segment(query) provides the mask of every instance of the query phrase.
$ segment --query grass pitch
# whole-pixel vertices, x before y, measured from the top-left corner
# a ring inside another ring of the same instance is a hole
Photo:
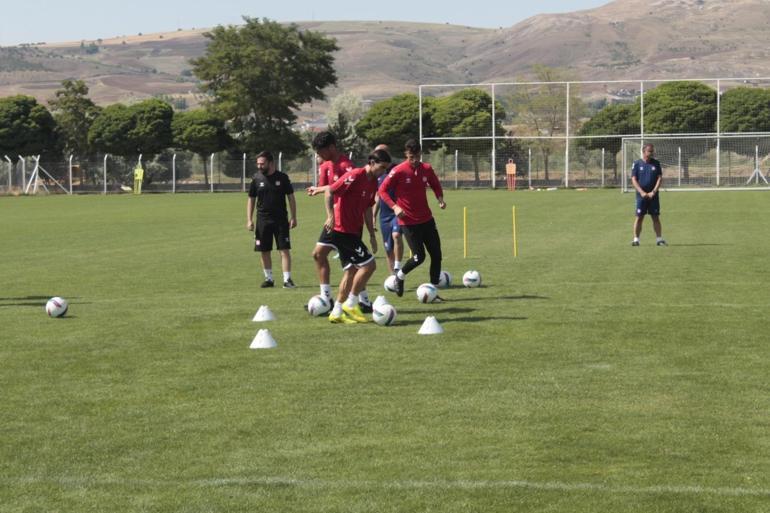
[[[293,233],[295,290],[260,290],[261,270],[245,220],[245,195],[178,195],[0,198],[0,512],[414,511],[729,512],[770,511],[770,335],[768,331],[770,230],[765,220],[770,195],[760,192],[663,193],[661,218],[670,247],[656,247],[648,219],[639,249],[630,246],[634,196],[611,191],[506,192],[502,191],[447,191],[447,211],[435,210],[445,255],[444,266],[458,283],[465,269],[481,270],[484,288],[445,290],[446,304],[420,305],[413,289],[427,279],[427,264],[410,273],[404,298],[388,297],[399,311],[396,326],[340,326],[306,315],[301,306],[319,290],[309,256],[321,226],[322,202],[298,194],[299,226]],[[67,318],[48,319],[42,305],[55,294],[71,301]],[[279,345],[275,350],[249,350],[250,341],[261,327],[269,328]],[[425,316],[435,315],[446,331],[437,337],[416,335]],[[250,319],[261,304],[269,305],[279,319],[263,327]],[[462,206],[469,207],[470,256],[462,259]],[[519,258],[512,258],[511,205],[517,205]],[[380,257],[370,294],[382,294],[385,263]],[[341,276],[333,260],[332,282]]]

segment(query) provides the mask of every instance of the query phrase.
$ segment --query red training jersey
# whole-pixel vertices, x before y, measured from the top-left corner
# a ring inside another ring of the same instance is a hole
[[[335,197],[334,206],[334,231],[361,236],[364,223],[364,216],[366,209],[374,205],[377,191],[377,181],[374,176],[368,177],[365,168],[357,168],[349,171],[332,184],[330,188]]]
[[[422,162],[418,163],[417,168],[413,168],[407,160],[392,169],[379,188],[378,193],[381,199],[391,208],[397,205],[404,210],[404,216],[398,218],[399,225],[411,225],[420,224],[430,221],[433,217],[428,204],[426,191],[427,187],[432,188],[434,193],[437,198],[443,197],[443,191],[439,181],[432,167],[428,164]],[[395,202],[387,191],[392,189],[397,199]]]
[[[340,153],[336,162],[332,161],[324,161],[319,167],[319,176],[318,185],[321,186],[330,185],[336,182],[340,177],[353,168],[353,164],[352,163],[345,154]]]

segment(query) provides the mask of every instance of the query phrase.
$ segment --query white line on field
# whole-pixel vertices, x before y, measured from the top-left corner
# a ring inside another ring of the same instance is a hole
[[[692,485],[618,486],[588,483],[542,482],[522,480],[406,480],[384,481],[299,479],[280,477],[234,478],[220,478],[189,480],[141,480],[106,478],[51,478],[30,476],[25,478],[0,478],[0,484],[32,484],[41,483],[71,486],[84,486],[115,485],[155,487],[170,486],[222,487],[231,486],[285,486],[320,489],[328,488],[395,489],[443,489],[447,490],[496,489],[506,489],[519,488],[552,491],[579,492],[595,492],[615,494],[659,495],[663,494],[686,495],[749,496],[770,497],[770,489],[737,487],[711,487]]]

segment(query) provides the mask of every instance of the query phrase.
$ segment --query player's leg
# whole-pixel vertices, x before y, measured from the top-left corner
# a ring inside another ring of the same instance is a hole
[[[404,286],[404,282],[406,275],[423,262],[425,258],[425,251],[423,239],[423,224],[415,225],[403,226],[403,233],[412,252],[412,258],[408,260],[402,268],[396,275],[396,293],[399,297],[403,296]]]
[[[272,272],[272,262],[271,253],[273,244],[274,232],[274,225],[271,223],[265,223],[258,219],[255,229],[255,251],[260,252],[261,259],[264,276],[264,281],[261,285],[261,288],[267,288],[275,286]]]
[[[288,219],[279,222],[275,236],[276,246],[280,253],[281,259],[283,278],[283,288],[295,288],[296,286],[291,277],[291,252],[290,229]]]
[[[372,311],[370,302],[365,310],[359,298],[366,289],[368,281],[376,269],[376,264],[375,260],[364,243],[357,237],[351,237],[351,246],[354,250],[349,254],[351,263],[355,266],[356,270],[352,277],[352,282],[350,291],[346,300],[342,308],[346,315],[360,323],[365,323],[369,321],[364,314]]]
[[[333,323],[347,324],[356,323],[357,321],[349,317],[343,310],[343,305],[351,290],[356,269],[353,265],[348,263],[343,269],[343,274],[339,284],[337,299],[329,316],[329,321]],[[341,260],[342,258],[342,254],[340,254]]]
[[[650,201],[649,209],[649,213],[652,220],[653,226],[656,236],[656,245],[660,246],[664,246],[668,245],[662,236],[662,226],[659,218],[660,214],[660,208],[659,195],[657,194]]]
[[[323,228],[312,254],[314,260],[319,281],[320,291],[323,296],[332,301],[330,282],[330,269],[328,257],[329,253],[336,248],[330,234]]]
[[[424,240],[427,251],[431,259],[429,275],[430,275],[430,282],[437,286],[439,282],[442,262],[442,254],[440,237],[434,220],[431,220],[426,226]]]
[[[391,223],[389,219],[381,219],[380,226],[381,235],[383,243],[383,247],[385,251],[388,268],[392,275],[394,271],[395,256],[394,251],[394,241],[391,230]]]
[[[633,227],[634,237],[632,241],[632,246],[640,246],[640,236],[642,228],[644,216],[646,215],[647,211],[647,204],[646,200],[637,193],[636,198],[636,213]]]
[[[394,273],[401,269],[404,251],[404,246],[401,227],[398,223],[396,218],[394,217],[391,229],[392,233],[394,258]]]

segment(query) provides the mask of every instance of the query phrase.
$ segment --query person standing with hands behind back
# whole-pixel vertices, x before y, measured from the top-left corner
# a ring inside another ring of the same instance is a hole
[[[255,230],[255,251],[260,252],[265,278],[261,288],[274,287],[271,253],[274,239],[281,255],[283,276],[283,288],[296,288],[291,276],[290,229],[296,228],[296,203],[293,192],[293,187],[287,175],[275,169],[273,154],[268,151],[263,151],[257,157],[256,164],[259,172],[254,176],[249,189],[247,207],[247,230]],[[256,227],[252,219],[256,204],[257,222]],[[289,218],[286,207],[287,198],[289,204],[291,215]]]
[[[632,170],[632,183],[636,191],[636,215],[633,227],[634,235],[632,246],[640,246],[640,237],[644,216],[649,213],[652,219],[654,230],[656,234],[656,245],[661,246],[667,246],[666,242],[662,237],[662,227],[659,219],[660,211],[659,190],[662,183],[662,167],[659,161],[653,158],[654,152],[654,144],[648,143],[642,147],[642,154],[643,158],[634,162]]]

